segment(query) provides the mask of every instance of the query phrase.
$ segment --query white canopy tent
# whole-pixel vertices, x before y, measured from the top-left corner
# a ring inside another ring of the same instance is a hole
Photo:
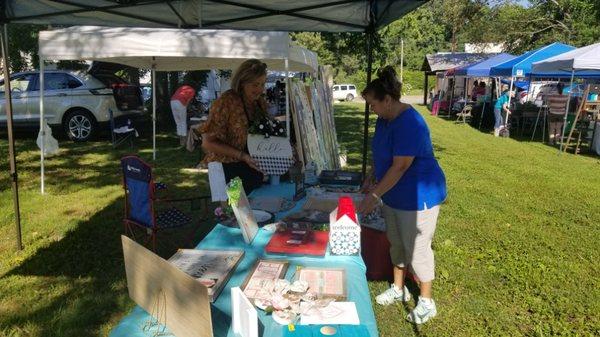
[[[570,51],[547,59],[543,61],[532,63],[532,72],[537,75],[550,74],[548,75],[559,74],[562,72],[568,72],[571,74],[570,79],[570,89],[573,85],[574,77],[579,74],[588,77],[600,76],[600,43],[597,43]],[[570,90],[564,117],[562,135],[564,135],[567,127],[567,118],[572,89]],[[561,141],[559,152],[562,152],[563,146],[563,142]]]
[[[112,28],[92,26],[78,26],[68,28],[39,32],[40,84],[40,124],[42,128],[44,117],[44,60],[91,60],[118,63],[139,68],[152,70],[152,84],[153,158],[156,159],[156,118],[155,71],[174,71],[220,69],[234,69],[245,60],[249,58],[256,58],[265,62],[270,70],[286,71],[286,79],[289,71],[315,73],[318,67],[317,57],[315,53],[299,46],[291,45],[288,32],[269,32],[257,31],[143,28]],[[41,190],[44,194],[44,148],[41,150]],[[289,99],[286,94],[286,124],[289,131]]]

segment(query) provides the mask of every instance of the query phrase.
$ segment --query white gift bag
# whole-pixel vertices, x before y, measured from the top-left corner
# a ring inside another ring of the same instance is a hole
[[[44,121],[43,128],[45,134],[43,134],[41,129],[38,135],[37,141],[36,141],[38,148],[42,149],[42,145],[43,143],[44,154],[45,156],[52,155],[58,153],[59,149],[58,142],[52,135],[52,131],[46,121]]]

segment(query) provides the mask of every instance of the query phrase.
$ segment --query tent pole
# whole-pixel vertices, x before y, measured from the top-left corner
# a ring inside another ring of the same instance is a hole
[[[367,164],[367,149],[368,145],[369,125],[369,106],[368,102],[365,102],[364,119],[363,141],[362,166],[362,174],[363,178],[366,178]],[[374,32],[369,30],[366,34],[367,42],[366,46],[367,56],[367,78],[366,80],[367,84],[371,82],[372,69],[373,55],[372,45]]]
[[[44,74],[45,70],[45,66],[43,56],[39,56],[40,69],[40,73],[39,77],[40,81],[39,97],[40,101],[39,103],[40,117],[40,133],[42,137],[40,156],[40,172],[41,194],[45,194],[45,141],[44,114],[44,110],[45,76]]]
[[[573,89],[574,74],[575,70],[573,67],[571,74],[570,83],[570,88],[565,113],[563,121],[563,127],[562,131],[560,135],[561,139],[560,141],[559,154],[563,151],[564,137],[566,131],[567,125],[568,114],[570,106],[570,102]],[[576,122],[574,119],[572,128],[573,127],[574,127]],[[565,148],[564,147],[566,153],[566,146]]]
[[[16,239],[16,246],[18,251],[23,249],[21,232],[20,215],[19,203],[18,184],[18,177],[14,145],[13,128],[12,104],[9,67],[8,46],[7,24],[3,24],[3,31],[0,37],[0,49],[1,49],[4,68],[3,70],[5,82],[5,107],[7,123],[9,154],[9,160],[11,184],[13,199],[15,219]]]
[[[151,71],[152,91],[152,124],[153,134],[152,138],[153,146],[153,160],[156,160],[156,83],[155,64],[153,64],[152,67]]]
[[[288,92],[289,86],[289,59],[286,57],[284,61],[285,63],[285,78],[286,76],[285,84],[286,114],[286,132],[288,141],[289,141],[291,136],[290,127],[290,121],[289,100],[289,90]]]
[[[511,93],[513,89],[514,80],[514,76],[511,76],[511,80],[509,88],[508,102],[508,106],[510,110],[511,98]],[[508,124],[508,119],[509,115],[507,112],[505,119],[505,125],[504,123],[505,128],[506,128]]]

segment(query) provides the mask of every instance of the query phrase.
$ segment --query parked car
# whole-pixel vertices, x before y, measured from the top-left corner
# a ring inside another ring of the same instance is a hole
[[[143,114],[142,94],[139,87],[129,84],[122,79],[110,73],[101,73],[93,74],[88,72],[61,70],[44,71],[45,79],[44,104],[45,118],[50,126],[61,126],[68,137],[75,141],[86,141],[93,137],[101,126],[107,125],[110,120],[109,109],[111,109],[115,118],[136,118]],[[13,119],[16,126],[39,125],[40,111],[39,71],[15,73],[11,77],[11,82],[13,109]],[[0,80],[0,125],[6,125],[6,114],[4,102],[4,80]]]
[[[356,86],[353,84],[337,84],[333,86],[333,98],[336,100],[341,100],[352,101],[355,97],[359,96],[357,95]]]

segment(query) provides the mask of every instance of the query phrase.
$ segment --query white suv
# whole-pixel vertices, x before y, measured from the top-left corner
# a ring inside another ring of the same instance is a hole
[[[85,72],[61,70],[45,71],[44,112],[48,124],[61,126],[69,138],[75,141],[85,141],[91,138],[98,130],[99,125],[110,121],[109,109],[113,111],[114,118],[127,116],[136,117],[143,113],[143,106],[141,92],[138,86],[130,85],[120,78],[110,74],[90,74]],[[12,74],[11,79],[11,84],[13,108],[13,118],[16,126],[21,125],[39,125],[40,112],[39,71]],[[6,114],[4,102],[4,80],[0,80],[0,125],[6,125]]]
[[[352,101],[355,97],[359,96],[357,95],[356,86],[353,84],[337,84],[333,86],[333,96],[334,100],[341,100]]]

